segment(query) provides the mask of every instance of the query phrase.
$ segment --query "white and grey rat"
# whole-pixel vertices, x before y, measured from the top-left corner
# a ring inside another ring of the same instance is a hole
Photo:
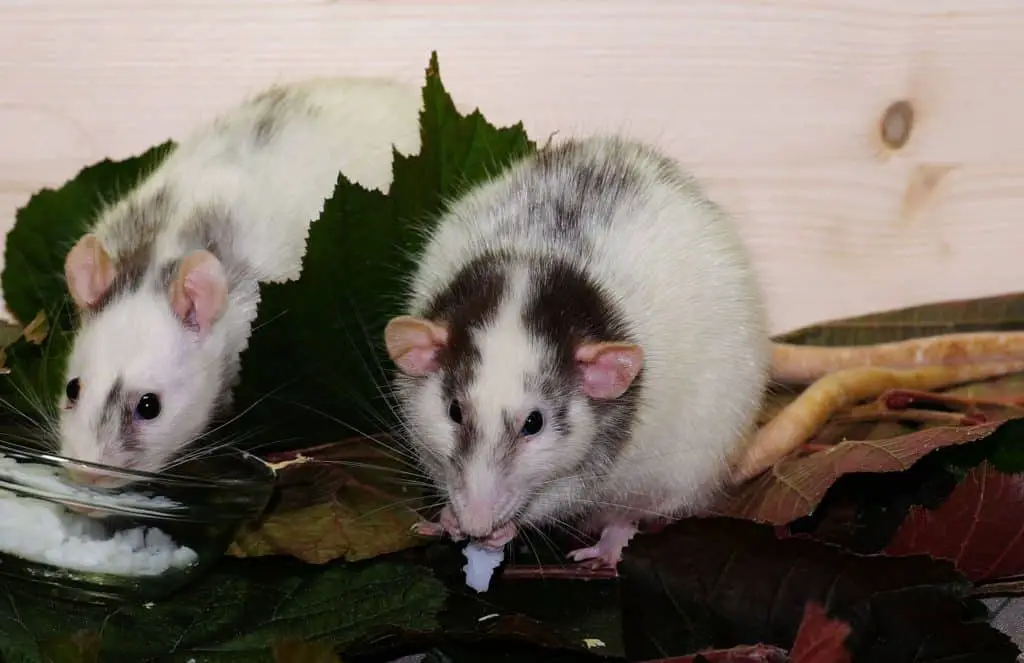
[[[521,528],[574,520],[600,538],[596,545],[569,553],[577,561],[614,566],[641,521],[699,510],[728,477],[730,457],[753,429],[769,374],[771,346],[760,288],[735,224],[677,164],[648,145],[622,138],[599,136],[544,148],[452,202],[430,234],[410,283],[406,314],[392,319],[385,330],[385,348],[398,369],[393,383],[406,430],[425,467],[449,500],[434,531],[443,529],[457,539],[467,535],[495,548],[505,545]]]
[[[60,404],[60,454],[120,468],[156,472],[208,430],[212,418],[228,410],[239,371],[240,355],[247,345],[259,298],[258,283],[293,280],[300,275],[309,227],[330,197],[340,173],[367,188],[390,187],[393,150],[409,155],[419,150],[420,89],[394,81],[374,78],[319,78],[271,87],[233,107],[181,140],[170,155],[122,198],[101,211],[95,223],[66,256],[65,277],[80,317],[66,371],[66,388]]]

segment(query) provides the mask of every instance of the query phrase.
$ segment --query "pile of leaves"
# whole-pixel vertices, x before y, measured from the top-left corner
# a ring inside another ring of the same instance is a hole
[[[422,150],[414,156],[395,155],[393,184],[387,193],[364,189],[342,176],[311,232],[301,279],[265,287],[236,402],[241,416],[222,434],[264,455],[278,469],[278,490],[265,517],[245,527],[222,560],[206,575],[163,601],[114,608],[66,603],[10,586],[0,600],[0,660],[11,663],[122,661],[332,663],[503,661],[755,662],[912,661],[1011,662],[1019,655],[1015,643],[990,625],[982,597],[1018,594],[1024,586],[1024,382],[1016,376],[936,394],[896,391],[836,416],[805,449],[722,498],[708,517],[683,520],[634,538],[617,575],[586,572],[563,559],[574,539],[559,531],[528,536],[514,545],[507,564],[484,595],[464,587],[460,547],[450,542],[418,540],[409,530],[429,496],[403,448],[387,434],[396,428],[387,394],[381,331],[396,305],[424,228],[433,223],[445,200],[537,148],[520,125],[495,128],[478,112],[462,116],[444,90],[435,55],[427,69],[421,117]],[[173,144],[165,143],[136,158],[93,164],[59,189],[39,191],[21,210],[8,238],[2,284],[8,307],[27,326],[2,330],[7,374],[0,377],[7,424],[47,409],[58,392],[73,323],[62,278],[63,255],[101,206],[160,162]],[[1011,297],[892,312],[803,330],[785,340],[821,344],[869,343],[947,331],[1021,327],[1024,298]],[[779,389],[765,409],[766,418],[797,394]]]

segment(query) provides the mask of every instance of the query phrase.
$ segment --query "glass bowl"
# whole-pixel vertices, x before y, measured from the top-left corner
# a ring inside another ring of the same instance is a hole
[[[0,573],[6,584],[58,598],[97,603],[146,602],[161,599],[198,577],[223,555],[243,524],[259,517],[268,504],[275,486],[275,472],[257,457],[242,451],[223,452],[176,467],[173,473],[153,474],[88,463],[0,441]],[[87,486],[72,476],[100,478]],[[117,487],[97,487],[116,483]]]

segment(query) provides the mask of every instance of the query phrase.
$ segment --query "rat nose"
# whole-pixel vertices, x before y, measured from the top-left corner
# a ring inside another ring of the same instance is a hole
[[[494,528],[494,510],[492,505],[489,501],[480,499],[471,499],[463,502],[456,510],[460,528],[467,536],[475,538],[485,537],[491,534]]]

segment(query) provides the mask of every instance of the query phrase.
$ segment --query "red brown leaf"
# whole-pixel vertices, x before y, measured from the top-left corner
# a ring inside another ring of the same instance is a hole
[[[804,616],[790,653],[789,663],[850,663],[851,654],[844,643],[851,632],[851,626],[845,621],[829,618],[821,605],[815,602],[810,602],[805,606]]]
[[[739,646],[727,649],[708,650],[694,654],[650,661],[644,663],[785,663],[790,660],[785,650],[773,646],[760,644],[751,646]]]
[[[844,642],[851,632],[849,624],[841,620],[829,618],[821,605],[810,601],[805,608],[803,618],[790,653],[775,646],[761,644],[750,646],[739,646],[726,649],[709,650],[685,656],[650,661],[646,663],[697,663],[705,661],[709,663],[849,663],[852,657]]]
[[[764,523],[783,525],[811,513],[834,482],[846,473],[863,472],[902,472],[926,455],[938,449],[980,440],[991,434],[1005,422],[997,421],[968,427],[934,427],[887,439],[846,441],[809,455],[788,457],[764,474],[731,490],[709,510],[711,515],[737,517]]]
[[[891,556],[923,554],[952,561],[961,572],[976,582],[1005,578],[1024,574],[1024,476],[999,472],[988,463],[983,463],[971,470],[943,503],[935,509],[914,506],[884,551]]]

